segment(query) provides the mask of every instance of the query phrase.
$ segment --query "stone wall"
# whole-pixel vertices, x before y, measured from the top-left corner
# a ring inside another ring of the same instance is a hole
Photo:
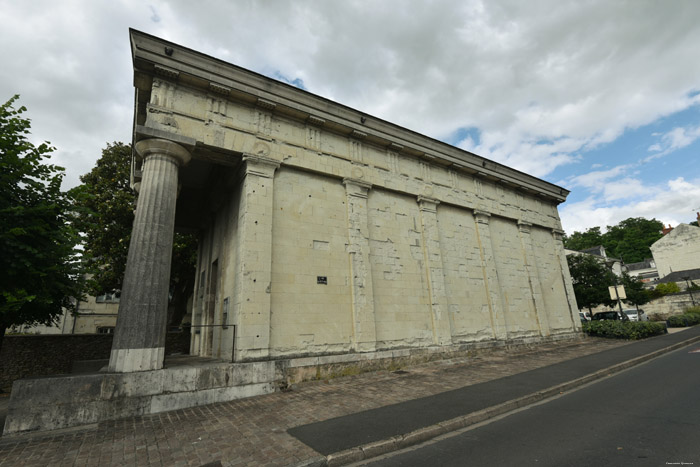
[[[663,315],[674,314],[682,314],[686,308],[693,306],[690,294],[684,291],[683,293],[667,295],[654,300],[646,304],[641,307],[649,317],[650,316],[655,313]],[[700,293],[694,291],[694,296],[696,305],[700,305]]]
[[[0,389],[9,390],[13,381],[19,379],[70,373],[74,361],[109,359],[113,336],[109,334],[70,334],[66,335],[5,335],[0,352]],[[168,333],[166,340],[166,354],[182,353],[189,354],[189,333]]]

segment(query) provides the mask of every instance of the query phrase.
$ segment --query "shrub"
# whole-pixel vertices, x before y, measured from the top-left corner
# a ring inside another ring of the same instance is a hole
[[[680,289],[677,283],[673,282],[667,283],[661,283],[656,286],[655,291],[663,295],[671,294],[680,292]]]
[[[700,306],[693,306],[695,307],[690,307],[685,310],[685,313],[700,313]]]
[[[666,333],[667,331],[665,322],[626,322],[611,320],[601,320],[588,322],[583,324],[583,331],[589,335],[599,337],[614,338],[636,340]]]
[[[683,314],[670,316],[667,320],[668,327],[683,327],[692,326],[700,324],[700,312],[696,311],[691,312],[687,312]]]

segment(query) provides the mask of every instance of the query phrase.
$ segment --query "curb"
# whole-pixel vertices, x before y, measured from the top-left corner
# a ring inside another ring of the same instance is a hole
[[[326,466],[330,467],[341,466],[365,460],[412,446],[431,440],[439,436],[465,428],[560,394],[565,392],[630,368],[667,353],[687,346],[700,341],[700,335],[692,338],[626,361],[567,382],[509,401],[404,434],[362,445],[345,450],[329,454],[324,458],[315,458],[298,466]]]

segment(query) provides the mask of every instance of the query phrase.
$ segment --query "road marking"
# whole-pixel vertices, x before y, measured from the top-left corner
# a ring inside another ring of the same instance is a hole
[[[695,348],[697,349],[694,349],[688,352],[691,353],[700,353],[700,348]]]

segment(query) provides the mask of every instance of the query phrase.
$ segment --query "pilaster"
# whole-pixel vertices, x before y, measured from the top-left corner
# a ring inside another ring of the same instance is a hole
[[[376,328],[372,274],[369,256],[370,251],[369,242],[368,212],[367,199],[371,184],[357,179],[345,178],[343,182],[346,188],[347,221],[348,229],[348,252],[350,256],[353,324],[352,346],[355,351],[374,351],[376,347]]]
[[[444,276],[444,267],[442,259],[437,217],[437,210],[438,200],[426,197],[419,196],[418,201],[421,218],[424,255],[428,280],[434,343],[438,345],[448,345],[452,343],[452,336]]]
[[[269,356],[271,300],[272,248],[272,221],[274,174],[281,162],[267,156],[246,154],[243,158],[243,173],[238,223],[238,250],[235,270],[237,285],[234,300],[234,310],[237,327],[235,344],[237,359],[246,360],[265,358]]]
[[[480,248],[482,268],[484,276],[484,281],[487,292],[487,296],[489,303],[491,322],[495,339],[507,339],[507,326],[505,316],[505,312],[501,296],[501,288],[494,255],[492,239],[489,222],[491,214],[483,211],[474,210],[474,217],[476,225],[477,238]]]
[[[542,336],[546,336],[550,335],[550,330],[548,321],[547,312],[541,285],[540,278],[535,255],[532,243],[531,233],[532,224],[522,221],[518,221],[519,234],[522,248],[526,271],[527,271],[529,284],[535,309],[539,329]]]
[[[554,241],[555,251],[559,261],[563,286],[566,297],[573,329],[577,330],[581,328],[580,320],[578,317],[578,307],[576,302],[575,295],[566,257],[563,241],[564,231],[559,229],[552,229],[552,233]]]
[[[136,153],[144,159],[139,195],[132,231],[116,327],[108,370],[115,372],[129,372],[161,369],[163,364],[171,263],[179,167],[188,163],[191,157],[188,151],[178,144],[162,139],[149,139],[138,142],[135,146]]]

